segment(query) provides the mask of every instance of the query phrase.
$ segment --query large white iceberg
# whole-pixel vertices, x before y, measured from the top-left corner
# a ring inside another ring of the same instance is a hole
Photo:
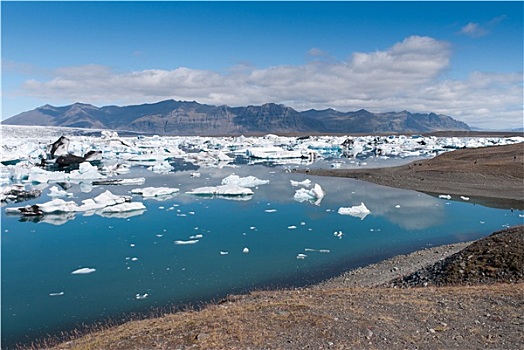
[[[363,202],[361,202],[361,204],[357,206],[347,207],[342,207],[338,209],[338,213],[341,215],[348,215],[360,218],[362,220],[369,214],[371,213],[369,209],[367,208]]]

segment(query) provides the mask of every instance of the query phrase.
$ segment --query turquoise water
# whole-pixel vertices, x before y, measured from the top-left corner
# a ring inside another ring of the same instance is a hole
[[[316,177],[287,172],[281,167],[243,166],[238,168],[200,169],[201,178],[193,178],[187,170],[161,175],[152,173],[144,168],[135,169],[128,177],[147,176],[144,186],[100,186],[87,193],[80,192],[77,184],[67,191],[75,193],[75,201],[95,196],[106,190],[119,194],[127,194],[134,187],[159,186],[180,187],[180,194],[164,201],[146,200],[134,195],[133,201],[142,201],[148,209],[140,215],[117,218],[76,214],[60,225],[30,221],[22,222],[18,216],[7,216],[2,209],[2,344],[6,346],[71,329],[81,324],[120,318],[125,314],[147,312],[151,309],[220,298],[227,294],[258,288],[307,285],[335,275],[345,270],[430,246],[478,239],[504,227],[523,223],[522,211],[489,208],[462,201],[444,200],[416,192],[389,188],[349,179]],[[250,200],[243,201],[191,196],[183,193],[194,188],[209,185],[219,185],[221,180],[232,173],[242,176],[253,175],[271,182],[253,189],[255,193]],[[307,202],[298,203],[292,199],[297,187],[291,187],[289,180],[301,181],[307,178],[322,186],[327,195],[318,206]],[[372,212],[364,219],[337,214],[338,208],[358,205],[363,202]],[[94,268],[95,272],[88,274],[70,274],[80,268]],[[196,244],[176,245],[175,241],[197,239]],[[51,199],[44,196],[24,204],[41,203]],[[340,237],[333,234],[340,231],[344,234]],[[297,258],[298,254],[306,254],[303,259]]]

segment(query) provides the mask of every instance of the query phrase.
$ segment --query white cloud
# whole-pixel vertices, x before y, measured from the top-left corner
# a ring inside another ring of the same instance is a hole
[[[485,35],[489,32],[480,25],[481,24],[470,22],[465,26],[461,28],[460,33],[463,34],[473,37],[480,37]]]
[[[232,106],[272,102],[285,104],[300,110],[311,108],[334,108],[344,111],[366,108],[375,111],[408,110],[416,112],[434,112],[447,114],[474,125],[496,127],[497,122],[509,125],[522,124],[522,74],[491,74],[475,73],[465,80],[440,80],[442,73],[449,68],[451,53],[448,43],[427,37],[413,36],[405,39],[386,50],[366,53],[354,53],[347,61],[316,60],[299,65],[284,65],[262,68],[245,65],[233,67],[225,73],[181,67],[173,70],[152,69],[132,72],[116,72],[108,67],[93,65],[57,69],[50,80],[27,80],[22,87],[22,93],[26,96],[37,97],[46,102],[70,100],[96,104],[131,104],[158,101],[164,99],[190,100],[217,105],[227,104]],[[312,53],[323,53],[314,49]]]
[[[478,38],[489,34],[491,30],[493,30],[495,26],[504,21],[507,17],[506,15],[502,15],[493,18],[489,21],[483,24],[473,22],[469,22],[466,26],[462,27],[459,33],[465,35],[475,38]]]

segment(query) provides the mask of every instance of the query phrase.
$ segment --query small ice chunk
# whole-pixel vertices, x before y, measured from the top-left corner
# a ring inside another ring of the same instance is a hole
[[[359,217],[362,221],[370,212],[368,208],[367,208],[363,202],[361,202],[361,204],[357,206],[347,207],[343,207],[339,208],[338,213],[341,215],[348,215],[356,217]]]
[[[92,273],[96,271],[96,269],[92,268],[81,268],[76,270],[72,272],[70,273],[72,274],[87,274]]]
[[[334,234],[334,236],[339,237],[337,238],[341,239],[343,235],[343,232],[341,231],[335,231]]]
[[[295,229],[298,227],[294,225],[290,225],[292,226],[289,226],[286,228],[291,229]]]
[[[277,211],[276,209],[268,209],[264,210],[266,213],[273,213]]]
[[[198,234],[196,235],[188,237],[191,239],[198,239],[203,238],[203,235],[201,234]]]
[[[449,195],[439,195],[438,197],[442,199],[449,199],[447,200],[451,199],[451,195],[447,194]]]
[[[141,294],[138,293],[135,295],[135,299],[140,300],[142,299],[146,299],[148,297],[148,293]]]
[[[71,197],[74,195],[71,193],[69,193],[64,190],[59,189],[57,186],[52,186],[49,190],[48,196],[51,197]]]
[[[249,253],[249,249],[246,247],[245,247],[242,252],[246,254]]]
[[[396,208],[400,208],[401,206],[397,204],[395,207]]]
[[[63,290],[62,292],[49,293],[49,296],[53,296],[51,297],[58,296],[63,296],[64,294]]]
[[[311,184],[311,180],[307,179],[300,182],[298,181],[290,180],[291,186],[297,187],[298,186],[302,186],[309,187]]]
[[[460,197],[461,199],[465,201],[469,201],[471,199],[469,197],[461,196]]]
[[[228,255],[229,253],[230,252],[224,251],[220,251],[220,255]]]
[[[193,177],[198,178],[202,175],[200,174],[202,173],[194,172],[190,174],[192,178]]]
[[[199,240],[189,240],[185,241],[181,240],[177,240],[173,242],[175,243],[173,244],[180,245],[186,245],[195,244],[199,242]]]
[[[297,255],[297,259],[304,259],[308,256],[305,254],[304,254],[301,253]]]

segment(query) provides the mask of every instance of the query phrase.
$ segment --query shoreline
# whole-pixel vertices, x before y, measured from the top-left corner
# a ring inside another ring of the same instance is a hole
[[[489,206],[503,208],[524,209],[524,142],[515,145],[493,146],[471,149],[462,149],[444,153],[431,159],[423,160],[417,160],[405,165],[393,167],[366,169],[320,169],[298,170],[300,172],[318,176],[345,177],[373,183],[380,185],[423,192],[432,195],[451,195],[453,199],[460,200],[460,196],[469,197],[472,202]]]
[[[347,271],[338,276],[333,277],[306,288],[348,288],[352,287],[367,288],[378,287],[398,277],[406,276],[421,269],[432,265],[439,261],[443,260],[464,249],[475,241],[464,242],[449,244],[418,250],[411,253],[398,255],[382,261]]]

